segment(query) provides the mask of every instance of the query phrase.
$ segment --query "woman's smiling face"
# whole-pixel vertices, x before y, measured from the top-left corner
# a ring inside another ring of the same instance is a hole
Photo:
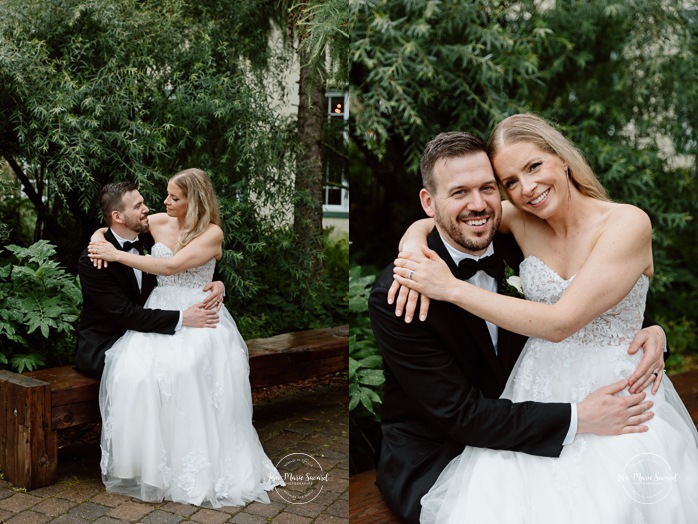
[[[501,148],[492,161],[494,169],[511,202],[518,207],[537,216],[542,219],[548,218],[558,210],[561,204],[566,203],[568,198],[567,165],[556,155],[545,152],[533,144],[526,142],[518,142]]]

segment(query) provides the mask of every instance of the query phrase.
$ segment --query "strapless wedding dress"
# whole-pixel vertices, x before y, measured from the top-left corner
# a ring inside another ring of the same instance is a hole
[[[468,447],[446,467],[433,487],[422,500],[421,522],[532,524],[582,523],[587,524],[698,523],[698,433],[669,379],[665,376],[656,395],[646,394],[654,403],[652,410],[656,415],[647,424],[649,432],[611,437],[579,433],[570,445],[565,446],[559,459],[534,456],[523,453]],[[649,282],[647,276],[641,276],[631,291],[620,303],[562,342],[554,343],[539,339],[529,339],[510,377],[502,397],[516,402],[530,400],[544,402],[580,402],[594,390],[630,376],[641,359],[641,352],[631,356],[627,352],[630,342],[641,328]],[[564,280],[537,257],[527,257],[521,265],[521,278],[526,298],[540,302],[555,303],[573,279]]]
[[[103,419],[101,472],[107,491],[120,493],[146,501],[168,500],[212,507],[239,505],[252,501],[269,502],[267,491],[283,483],[277,471],[264,452],[252,423],[252,408],[247,347],[228,311],[223,306],[219,313],[220,321],[215,329],[182,327],[174,336],[128,330],[106,354],[106,363],[100,389],[100,407]],[[201,266],[167,277],[158,277],[158,285],[147,301],[146,308],[182,310],[206,298],[202,288],[211,281],[215,265],[214,259]],[[164,244],[156,243],[151,255],[164,258],[173,256]]]

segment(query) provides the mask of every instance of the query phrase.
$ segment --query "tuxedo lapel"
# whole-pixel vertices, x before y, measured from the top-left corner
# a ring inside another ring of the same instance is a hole
[[[506,379],[503,373],[495,350],[492,341],[490,333],[484,320],[456,306],[452,306],[458,309],[458,317],[467,327],[475,342],[488,364],[495,374],[499,382],[503,385]],[[458,268],[443,243],[437,229],[434,228],[428,238],[428,246],[437,253],[447,264],[452,273],[458,278]],[[459,325],[453,325],[451,329],[459,329]]]
[[[502,328],[498,328],[498,355],[501,368],[505,376],[509,375],[520,354],[520,350],[527,338]],[[517,269],[524,258],[519,247],[516,243],[512,235],[504,234],[496,234],[493,242],[495,251],[504,259],[506,265],[512,268],[518,273]],[[502,293],[505,275],[502,273],[498,286],[498,292]]]

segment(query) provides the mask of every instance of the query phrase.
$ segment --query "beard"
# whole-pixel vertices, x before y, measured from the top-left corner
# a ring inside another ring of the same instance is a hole
[[[434,218],[436,222],[445,233],[456,243],[468,252],[476,252],[485,250],[492,241],[501,221],[501,213],[498,215],[491,211],[485,211],[478,213],[472,213],[462,214],[458,216],[456,221],[442,215],[437,206]],[[490,217],[490,229],[481,236],[468,235],[463,231],[460,225],[462,221],[480,218]]]
[[[128,216],[124,216],[124,226],[128,229],[138,234],[147,232],[149,229],[149,224],[144,224],[139,220],[133,219]]]

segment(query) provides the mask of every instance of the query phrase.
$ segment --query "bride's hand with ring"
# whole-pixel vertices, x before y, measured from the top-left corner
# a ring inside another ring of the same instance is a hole
[[[422,299],[448,300],[452,292],[453,286],[457,280],[453,275],[445,262],[433,251],[425,247],[422,251],[423,255],[416,255],[412,253],[400,253],[395,263],[394,274],[395,281],[402,287],[398,296],[396,307],[396,315],[398,310],[402,310],[403,306],[407,305],[405,320],[412,315],[416,306],[416,297],[410,301],[412,293],[403,292],[405,288],[422,293]],[[421,309],[419,318],[423,320]],[[392,286],[391,291],[395,294]]]
[[[88,246],[88,256],[93,263],[93,265],[99,269],[102,265],[103,261],[106,268],[106,262],[111,262],[116,261],[119,252],[109,241],[91,241]]]
[[[426,320],[428,313],[430,303],[430,299],[426,296],[422,295],[417,291],[401,285],[396,279],[389,288],[387,298],[388,304],[396,303],[395,315],[400,317],[404,309],[405,314],[404,321],[409,324],[412,320],[417,307],[417,303],[419,303],[419,317],[420,321]],[[424,239],[420,237],[417,240],[411,240],[401,241],[401,253],[421,253],[427,246]]]
[[[223,300],[225,292],[225,285],[220,281],[212,281],[203,288],[204,293],[210,291],[209,295],[203,300],[204,308],[207,309],[214,309],[215,311],[219,311],[223,304]]]

